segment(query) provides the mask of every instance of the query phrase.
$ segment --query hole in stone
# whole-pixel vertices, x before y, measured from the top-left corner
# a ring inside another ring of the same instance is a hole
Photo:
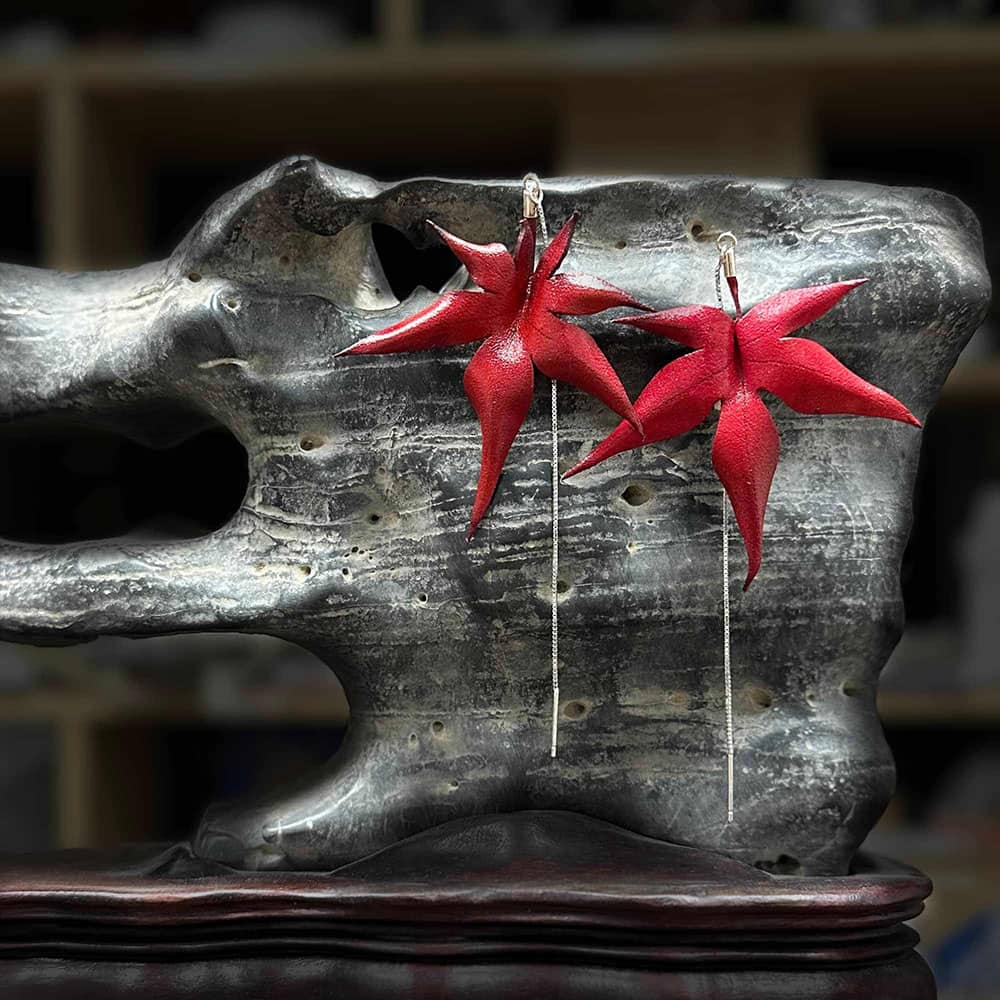
[[[773,702],[773,695],[769,690],[759,687],[754,687],[749,689],[749,699],[754,706],[760,709],[766,709],[772,706]]]
[[[371,513],[368,518],[369,523],[375,524],[379,523],[381,519],[381,515],[377,513]]]
[[[416,733],[411,733],[409,736],[409,740],[410,744],[414,744],[418,742],[418,738]]]
[[[299,570],[303,577],[307,578],[311,576],[313,572],[312,566],[306,564],[302,564],[299,566]]]
[[[570,590],[570,586],[568,582],[562,579],[558,579],[556,586],[556,590],[558,594],[565,594]]]
[[[444,732],[445,726],[443,722],[437,720],[432,723],[431,727],[433,734],[439,735]]]
[[[426,593],[420,593],[418,596],[418,601],[421,603],[426,603],[428,598]]]
[[[805,699],[810,706],[814,705],[816,701],[816,692],[810,689],[805,692]]]
[[[0,537],[13,541],[43,544],[60,544],[122,536],[151,540],[201,537],[225,525],[241,507],[248,485],[248,459],[245,450],[231,432],[199,415],[173,407],[120,415],[121,426],[134,428],[135,439],[110,429],[60,417],[35,418],[10,422],[0,428]]]
[[[302,451],[310,451],[321,447],[325,442],[325,438],[317,434],[305,434],[300,438],[299,446]]]
[[[202,279],[202,275],[196,271],[190,271],[187,276],[189,281],[194,282],[198,282]]]
[[[762,860],[754,863],[754,867],[773,874],[786,875],[801,874],[803,868],[797,858],[786,854],[781,854],[774,860]]]
[[[360,551],[358,546],[352,546],[351,550],[350,550],[352,554],[356,554]]]
[[[435,235],[427,247],[417,248],[405,234],[391,226],[374,222],[371,227],[372,241],[388,285],[398,300],[403,301],[420,285],[435,293],[458,271],[460,265],[453,254]]]
[[[239,306],[239,301],[234,298],[227,298],[225,302],[226,307],[231,310],[236,310]]]
[[[688,226],[688,231],[692,238],[696,240],[706,239],[707,235],[706,228],[702,221],[698,219],[693,219]]]
[[[342,570],[342,575],[346,577],[350,575],[350,569],[347,567],[343,567]]]
[[[583,702],[577,701],[571,701],[566,704],[563,709],[563,715],[569,719],[580,719],[587,713],[587,707]]]
[[[615,248],[619,250],[625,249],[627,246],[627,240],[622,239],[615,242]]]
[[[842,693],[847,697],[856,697],[862,694],[863,686],[858,682],[851,679],[846,679],[841,686]]]
[[[45,667],[59,677],[115,678],[116,686],[137,709],[94,731],[95,749],[106,767],[127,768],[130,779],[144,785],[139,799],[119,790],[117,805],[103,820],[113,819],[114,838],[178,842],[191,836],[209,803],[260,795],[268,789],[302,781],[304,774],[324,766],[341,745],[350,714],[347,699],[332,670],[314,654],[291,642],[268,636],[231,633],[195,633],[137,639],[105,636],[79,646],[46,648]],[[188,707],[179,713],[169,710],[152,732],[140,706],[154,706],[164,694]],[[311,706],[306,716],[294,719],[284,708],[291,690]],[[19,849],[18,831],[6,816],[2,850]],[[6,742],[3,768],[9,768],[10,741]],[[99,795],[91,784],[80,793]],[[44,727],[39,727],[46,744],[52,742]],[[37,849],[37,843],[24,843],[24,850]],[[210,703],[203,700],[205,690],[212,690]]]
[[[641,506],[649,502],[654,496],[653,492],[647,485],[639,483],[631,483],[626,488],[621,495],[621,499],[629,505],[636,507]]]
[[[281,254],[278,259],[280,265],[285,266],[290,265],[291,261],[290,257],[286,254]]]

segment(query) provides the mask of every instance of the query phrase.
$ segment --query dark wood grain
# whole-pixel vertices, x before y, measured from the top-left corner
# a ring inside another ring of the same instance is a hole
[[[60,960],[18,960],[1,964],[4,1000],[72,1000],[79,998],[110,1000],[218,1000],[384,1000],[538,1000],[543,997],[558,1000],[933,1000],[936,995],[930,972],[918,955],[914,953],[884,966],[813,970],[739,970],[725,973],[695,968],[660,969],[611,967],[582,963],[395,963],[357,959],[293,957],[177,962],[116,963]]]

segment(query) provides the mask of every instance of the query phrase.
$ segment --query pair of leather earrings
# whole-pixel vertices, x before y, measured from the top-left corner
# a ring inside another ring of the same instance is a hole
[[[535,367],[551,379],[553,539],[552,558],[552,756],[556,755],[558,715],[558,425],[557,382],[565,382],[597,398],[622,418],[620,425],[566,476],[573,476],[619,453],[676,437],[696,427],[717,407],[719,414],[712,450],[712,464],[731,503],[748,557],[745,590],[761,567],[765,509],[780,450],[776,426],[759,393],[764,389],[799,413],[868,415],[920,425],[900,401],[851,372],[818,343],[790,335],[822,316],[867,279],[782,291],[742,313],[735,267],[735,237],[728,233],[719,238],[716,270],[717,306],[693,305],[653,312],[626,292],[593,276],[557,272],[567,253],[578,217],[575,211],[548,244],[540,181],[530,173],[522,183],[522,215],[513,254],[501,242],[481,245],[468,242],[428,222],[466,268],[479,290],[448,291],[421,311],[345,349],[344,355],[397,353],[483,341],[466,369],[463,386],[479,417],[482,435],[481,469],[468,532],[470,540],[492,501],[508,452],[527,415],[533,395]],[[562,318],[596,314],[619,306],[645,311],[612,321],[670,339],[692,350],[659,370],[633,404],[604,353],[586,331]],[[729,672],[729,595],[727,506],[723,497],[724,638],[725,651],[728,779],[728,816],[732,820],[733,758],[731,678]],[[735,316],[724,311],[720,287],[723,275],[732,298]]]

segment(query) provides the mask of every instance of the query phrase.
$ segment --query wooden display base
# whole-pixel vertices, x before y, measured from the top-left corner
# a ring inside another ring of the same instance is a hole
[[[237,872],[193,858],[186,846],[126,848],[112,854],[68,851],[42,857],[0,859],[0,980],[4,999],[143,996],[143,1000],[232,997],[283,1000],[318,997],[371,998],[676,998],[930,1000],[936,996],[932,975],[913,950],[918,936],[903,923],[920,912],[931,885],[919,871],[881,859],[860,856],[852,874],[837,878],[774,876],[715,854],[650,840],[609,824],[566,812],[528,812],[451,822],[332,873]]]

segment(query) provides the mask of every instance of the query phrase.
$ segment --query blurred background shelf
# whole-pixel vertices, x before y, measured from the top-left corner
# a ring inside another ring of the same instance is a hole
[[[396,41],[373,39],[352,44],[303,48],[292,55],[278,54],[248,62],[244,57],[226,58],[218,53],[150,47],[137,52],[118,47],[89,47],[53,61],[51,71],[87,88],[196,86],[236,82],[255,84],[358,82],[441,79],[488,81],[529,78],[563,84],[579,76],[636,77],[687,74],[798,73],[804,83],[845,71],[868,71],[877,77],[891,76],[886,63],[926,80],[928,70],[945,69],[986,79],[997,65],[1000,25],[990,23],[967,27],[918,26],[836,33],[816,28],[769,26],[675,31],[567,32],[557,37],[436,41],[414,37]],[[9,69],[13,77],[44,83],[47,72],[35,67]]]
[[[230,740],[229,761],[237,746],[254,745],[243,761],[251,780],[245,783],[237,777],[233,795],[282,776],[296,776],[302,767],[320,763],[335,750],[348,719],[347,703],[337,685],[303,691],[289,690],[285,685],[276,684],[245,691],[218,704],[190,692],[143,691],[140,687],[115,694],[84,689],[0,696],[0,725],[34,726],[46,733],[52,748],[49,765],[52,796],[49,821],[57,843],[66,846],[98,845],[109,846],[128,841],[162,838],[166,829],[179,839],[189,834],[204,805],[203,795],[213,793],[222,774],[218,758],[207,781],[200,773],[205,761],[193,748],[200,747],[219,755],[221,741]],[[264,761],[260,753],[271,753],[271,760]]]
[[[198,197],[176,220],[166,218],[163,187],[199,183],[211,197],[276,158],[297,150],[388,176],[415,172],[516,173],[532,164],[550,172],[725,172],[783,176],[824,173],[827,156],[873,137],[885,149],[901,150],[932,133],[952,147],[997,120],[1000,109],[1000,22],[969,27],[902,26],[847,32],[769,24],[712,30],[571,32],[552,38],[429,40],[407,29],[287,53],[226,51],[199,44],[84,45],[27,66],[8,60],[0,73],[0,152],[34,177],[42,262],[67,269],[119,266],[169,249],[193,217]],[[454,142],[456,125],[473,114],[490,123],[488,129],[462,129],[462,143]],[[398,13],[374,18],[377,25],[414,20]],[[915,147],[909,168],[919,182],[922,152]]]
[[[123,724],[161,725],[192,722],[229,725],[253,722],[284,724],[311,722],[327,724],[335,728],[344,728],[349,720],[347,703],[341,692],[324,689],[296,691],[279,684],[239,692],[224,705],[215,704],[191,692],[168,693],[136,687],[131,691],[112,694],[85,689],[52,692],[31,692],[19,695],[0,695],[0,722],[42,722],[58,726],[81,723],[92,726]]]
[[[8,805],[20,795],[30,803],[27,813],[41,820],[22,842],[35,848],[46,841],[63,846],[113,845],[125,841],[186,836],[196,823],[208,797],[243,794],[321,763],[337,749],[350,715],[344,692],[329,669],[310,654],[279,640],[247,635],[193,635],[138,642],[111,638],[69,649],[0,645],[0,746],[17,776],[18,754],[27,755],[21,766],[22,782],[6,788]],[[19,846],[20,839],[5,834],[0,822],[0,849]]]
[[[976,364],[964,364],[955,369],[945,384],[942,402],[950,405],[985,404],[996,404],[1000,399],[1000,359],[991,358]]]
[[[878,698],[879,714],[885,725],[893,727],[921,727],[931,729],[946,729],[952,727],[972,728],[979,727],[990,729],[1000,728],[1000,687],[979,691],[956,693],[921,693],[907,694],[891,691],[881,691]]]
[[[70,4],[8,0],[0,24],[0,260],[73,270],[128,266],[169,253],[211,200],[282,157],[301,152],[385,179],[422,174],[466,175],[688,173],[831,177],[941,188],[964,199],[983,221],[988,262],[996,269],[1000,215],[1000,4],[989,0],[693,0],[676,4],[649,0],[397,0],[279,3]],[[246,793],[322,760],[338,747],[349,711],[331,672],[302,651],[271,640],[201,636],[50,650],[0,645],[1,847],[78,846],[185,836],[210,800]],[[1000,837],[1000,653],[995,608],[1000,602],[1000,348],[995,310],[950,378],[925,434],[914,531],[903,569],[909,632],[878,706],[899,765],[899,794],[877,833],[904,856],[925,861],[940,887],[925,922],[932,944],[990,901]],[[940,676],[970,670],[947,694]],[[0,476],[0,520],[12,486]],[[913,830],[934,842],[907,847]],[[0,434],[0,469],[11,455]]]

